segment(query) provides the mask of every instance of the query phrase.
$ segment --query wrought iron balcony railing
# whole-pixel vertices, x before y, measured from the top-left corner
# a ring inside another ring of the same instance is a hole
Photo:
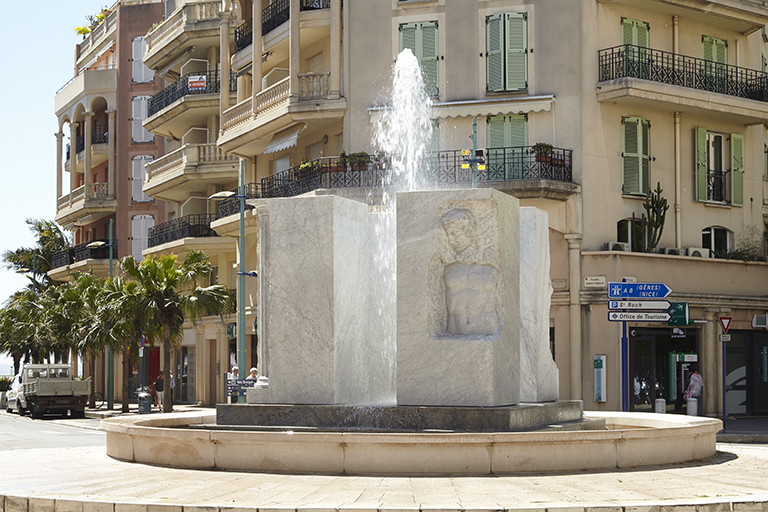
[[[148,105],[148,116],[152,116],[179,99],[188,95],[217,93],[220,92],[220,86],[219,71],[210,71],[206,72],[192,72],[185,75],[178,80],[150,98]],[[237,85],[236,74],[231,72],[229,82],[229,92],[237,92]]]
[[[262,22],[262,34],[267,34],[290,19],[289,0],[277,0],[262,10],[261,20]],[[235,29],[234,40],[234,48],[235,54],[252,44],[253,36],[253,19],[251,18]],[[306,11],[324,9],[330,9],[330,0],[301,0],[300,5],[300,11]]]
[[[58,268],[74,263],[74,250],[70,248],[66,249],[52,253],[51,264],[52,269]]]
[[[371,157],[342,159],[337,156],[312,161],[263,178],[261,182],[261,197],[291,197],[321,188],[376,187],[397,184],[388,160]],[[483,151],[487,168],[478,171],[478,183],[506,182],[530,180],[549,180],[565,182],[572,182],[572,150],[552,147],[544,150],[536,146],[489,148]],[[459,149],[428,153],[418,165],[422,181],[429,184],[472,184],[472,170],[463,168],[466,161]]]
[[[622,45],[599,51],[599,82],[630,77],[642,79],[765,102],[768,101],[768,73],[662,51],[631,45]]]
[[[218,219],[239,213],[240,206],[240,202],[239,198],[230,197],[219,202],[217,207]],[[261,184],[257,183],[249,183],[244,186],[246,199],[256,199],[262,197],[261,188]],[[239,188],[231,189],[235,194],[239,194]],[[246,204],[246,210],[253,209],[253,206]]]
[[[83,261],[90,259],[109,259],[109,254],[108,239],[101,239],[95,241],[102,241],[105,245],[95,248],[89,248],[86,246],[94,242],[94,241],[78,244],[72,248],[73,254],[74,262]],[[113,239],[112,244],[112,253],[113,259],[117,260],[117,241]]]
[[[85,150],[85,139],[83,134],[79,134],[76,138],[76,153],[79,153]]]
[[[148,247],[154,247],[166,243],[190,237],[213,237],[218,235],[210,226],[211,222],[217,218],[215,214],[194,214],[184,216],[149,228],[148,233]]]
[[[104,144],[108,143],[108,125],[99,125],[97,124],[92,127],[91,144]]]

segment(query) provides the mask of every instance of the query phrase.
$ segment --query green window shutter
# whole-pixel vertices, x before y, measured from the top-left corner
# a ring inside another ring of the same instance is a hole
[[[510,13],[505,15],[506,21],[506,89],[511,91],[527,89],[527,15],[524,13]]]
[[[419,62],[421,66],[427,92],[431,96],[436,96],[438,93],[438,65],[439,61],[438,50],[438,26],[436,21],[421,23],[421,34]]]
[[[706,36],[702,36],[702,58],[707,61],[713,61],[714,51],[714,42],[712,37]]]
[[[527,119],[525,115],[511,115],[506,116],[507,136],[507,145],[510,147],[520,147],[527,146]]]
[[[730,134],[731,142],[731,204],[734,206],[743,206],[744,202],[744,138],[742,134]]]
[[[422,70],[426,88],[429,95],[437,95],[438,75],[438,46],[437,21],[433,22],[415,23],[404,24],[400,25],[399,43],[400,51],[406,48],[411,49],[418,61]]]
[[[727,64],[727,42],[721,39],[713,38],[714,40],[713,56],[715,61],[720,64]]]
[[[487,90],[491,92],[504,91],[504,32],[503,34],[504,23],[503,14],[495,14],[486,18],[486,57],[487,79]]]
[[[642,118],[639,126],[641,138],[639,146],[641,151],[640,155],[641,159],[641,185],[642,193],[646,195],[650,194],[650,123]]]
[[[761,55],[762,71],[765,73],[768,67],[765,55]]]
[[[407,48],[411,49],[414,55],[418,57],[416,46],[416,40],[417,24],[412,23],[400,25],[400,32],[399,36],[400,42],[399,46],[400,52]]]
[[[696,157],[695,180],[695,201],[707,201],[708,197],[707,188],[708,190],[708,153],[707,130],[701,127],[695,127],[695,153]]]
[[[645,48],[649,48],[649,24],[645,22],[628,18],[622,18],[622,44],[627,44],[634,45]]]
[[[641,181],[641,151],[640,147],[642,140],[641,118],[625,118],[622,122],[622,192],[625,194],[642,194]]]
[[[504,117],[502,116],[489,116],[487,124],[487,139],[489,148],[502,148],[506,146],[505,128]]]

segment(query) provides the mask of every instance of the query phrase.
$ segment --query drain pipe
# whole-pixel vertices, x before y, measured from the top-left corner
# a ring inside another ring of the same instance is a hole
[[[673,53],[677,55],[679,52],[679,15],[673,15],[672,20],[673,32],[672,37],[673,35]]]
[[[570,400],[582,400],[582,346],[580,293],[581,287],[581,256],[582,234],[565,234],[569,247],[569,272],[570,276],[569,289],[569,323],[570,353]]]
[[[683,247],[682,239],[681,192],[681,159],[680,136],[680,122],[681,112],[674,112],[674,156],[675,192],[675,203],[674,207],[675,213],[675,247],[679,248]]]

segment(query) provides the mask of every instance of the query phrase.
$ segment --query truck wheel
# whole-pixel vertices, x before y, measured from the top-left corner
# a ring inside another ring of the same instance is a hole
[[[26,413],[26,409],[20,404],[18,400],[16,402],[16,408],[20,416],[24,416]]]
[[[71,417],[73,418],[80,419],[85,418],[85,411],[83,410],[71,409]]]
[[[43,417],[43,412],[44,412],[41,408],[40,409],[36,403],[32,403],[34,404],[31,404],[31,415],[33,419],[42,419]]]

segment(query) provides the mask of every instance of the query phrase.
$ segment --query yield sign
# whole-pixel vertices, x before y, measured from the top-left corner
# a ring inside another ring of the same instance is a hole
[[[732,317],[721,317],[723,316],[719,317],[719,321],[723,332],[723,334],[727,334],[732,320]]]

